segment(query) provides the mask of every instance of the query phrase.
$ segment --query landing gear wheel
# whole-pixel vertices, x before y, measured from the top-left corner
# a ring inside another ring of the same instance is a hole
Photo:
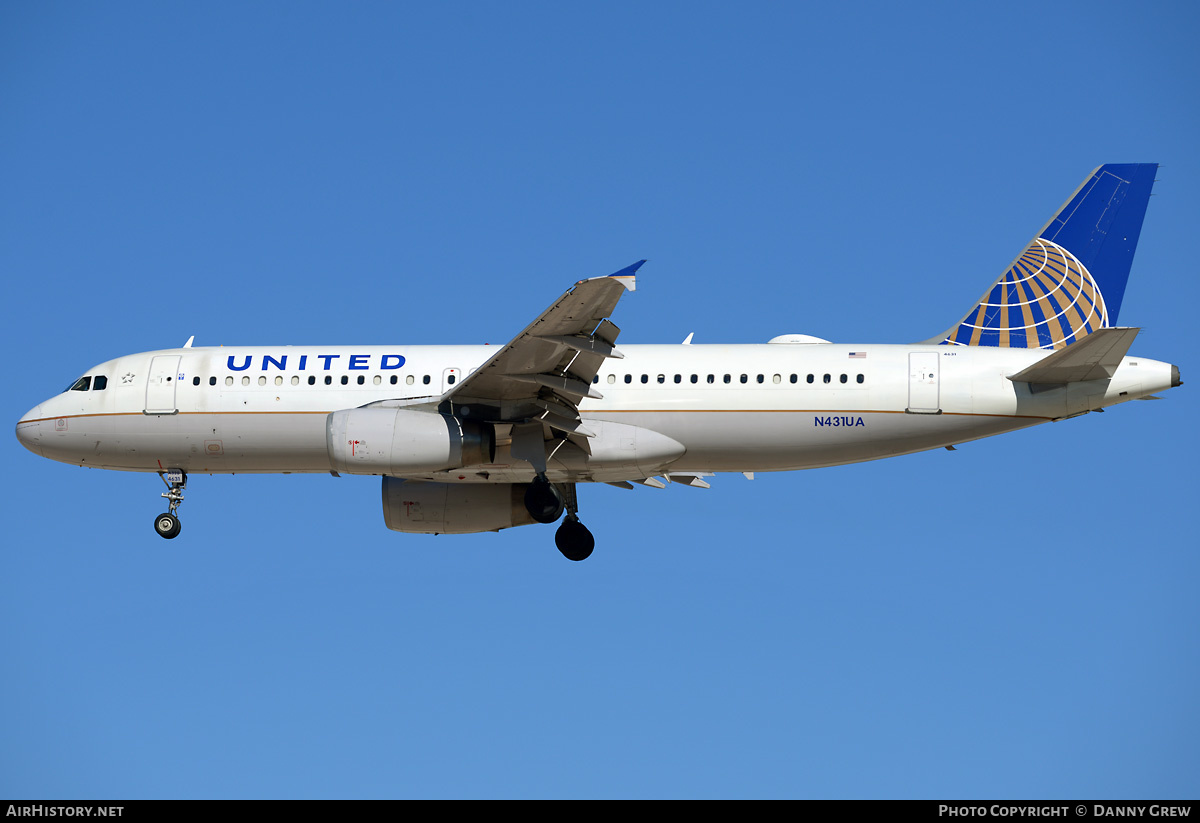
[[[177,536],[181,530],[181,524],[178,518],[170,513],[164,513],[156,516],[154,525],[156,532],[162,537],[166,539],[171,539]]]
[[[557,488],[542,476],[538,476],[530,484],[526,490],[524,497],[524,504],[531,517],[536,521],[542,523],[551,523],[557,521],[565,509],[565,500]]]
[[[159,472],[159,476],[167,486],[168,491],[160,495],[168,501],[169,511],[157,516],[154,525],[156,532],[165,539],[173,539],[181,532],[181,524],[176,514],[178,508],[183,502],[187,479],[186,473],[180,469],[170,469]]]
[[[576,515],[570,513],[556,532],[555,539],[556,545],[562,554],[568,559],[574,561],[581,561],[586,559],[592,554],[595,544],[594,538],[590,531],[579,521]]]

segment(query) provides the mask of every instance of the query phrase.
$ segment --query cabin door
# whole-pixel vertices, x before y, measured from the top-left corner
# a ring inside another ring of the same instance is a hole
[[[152,360],[147,380],[145,414],[174,414],[178,411],[176,403],[176,388],[178,381],[178,368],[181,356],[166,355],[156,356]]]
[[[912,413],[935,414],[940,413],[939,380],[939,352],[922,352],[909,354],[909,401],[907,412]]]

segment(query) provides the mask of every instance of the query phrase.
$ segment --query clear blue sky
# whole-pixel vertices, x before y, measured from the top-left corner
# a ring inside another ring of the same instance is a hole
[[[376,478],[193,476],[175,542],[153,535],[161,484],[157,476],[90,471],[42,460],[5,438],[0,613],[0,797],[634,797],[1194,797],[1200,794],[1200,542],[1196,535],[1196,227],[1200,220],[1200,23],[1190,3],[830,4],[800,3],[37,3],[0,4],[0,271],[3,275],[4,410],[8,423],[103,359],[182,344],[504,343],[573,282],[650,258],[615,317],[626,342],[759,342],[792,331],[854,343],[924,340],[954,323],[1097,164],[1162,162],[1120,320],[1144,328],[1133,353],[1180,364],[1186,384],[1165,397],[946,451],[801,474],[715,477],[712,490],[583,488],[580,503],[600,546],[586,564],[561,559],[548,526],[466,537],[401,535],[384,529]]]

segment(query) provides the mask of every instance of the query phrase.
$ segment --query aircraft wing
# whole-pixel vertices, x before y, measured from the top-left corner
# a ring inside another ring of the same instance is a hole
[[[512,422],[536,418],[561,431],[586,435],[579,427],[577,405],[586,397],[602,397],[591,383],[606,357],[622,357],[614,347],[620,329],[608,319],[623,293],[636,287],[635,274],[644,259],[609,276],[580,280],[510,342],[440,399],[441,407],[452,413],[466,406],[472,409],[470,417]]]

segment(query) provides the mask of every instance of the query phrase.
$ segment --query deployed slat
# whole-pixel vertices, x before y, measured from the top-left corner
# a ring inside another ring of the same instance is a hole
[[[603,319],[592,333],[594,337],[607,343],[610,345],[614,345],[620,333],[620,328],[607,319]]]
[[[556,430],[585,437],[595,437],[594,433],[583,426],[579,420],[574,420],[546,411],[540,419],[547,425]]]
[[[535,405],[554,414],[574,420],[578,421],[580,417],[576,407],[561,403],[551,402],[541,399],[535,399],[530,401]]]
[[[618,352],[611,344],[592,336],[571,335],[573,336],[539,336],[539,339],[560,344],[580,352],[594,354],[607,358],[623,359],[623,355]]]
[[[587,397],[595,399],[603,399],[603,395],[591,388],[589,384],[575,378],[548,374],[517,375],[507,375],[510,380],[522,383],[537,384],[554,390],[558,392],[581,397]]]

